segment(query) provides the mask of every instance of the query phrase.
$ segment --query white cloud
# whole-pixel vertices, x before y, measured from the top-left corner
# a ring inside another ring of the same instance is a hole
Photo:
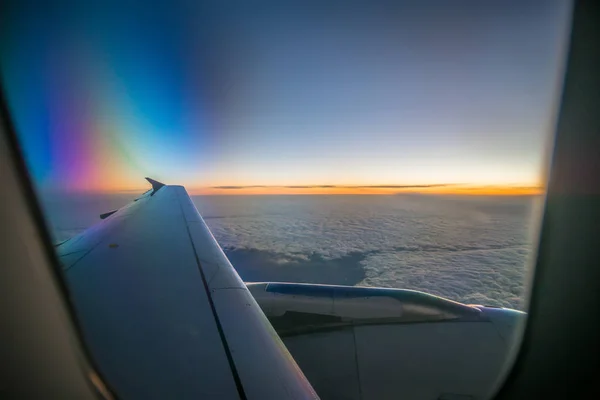
[[[317,253],[325,259],[338,259],[353,252],[365,254],[363,265],[366,277],[360,284],[421,290],[464,302],[500,306],[519,307],[522,298],[527,258],[531,250],[530,235],[534,202],[531,198],[471,198],[416,196],[294,196],[269,196],[265,197],[195,197],[194,200],[220,245],[240,249],[253,249],[278,254],[278,262],[284,266],[286,258],[298,262],[298,255]]]

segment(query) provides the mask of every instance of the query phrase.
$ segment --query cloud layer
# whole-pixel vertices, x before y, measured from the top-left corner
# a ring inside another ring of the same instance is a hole
[[[406,195],[402,196],[352,196],[332,197],[322,196],[194,197],[195,202],[218,241],[225,247],[233,263],[245,280],[279,280],[367,285],[421,290],[463,302],[520,308],[523,295],[527,261],[530,254],[532,233],[537,225],[534,218],[538,197],[475,197]],[[363,269],[362,274],[355,269],[358,264]]]

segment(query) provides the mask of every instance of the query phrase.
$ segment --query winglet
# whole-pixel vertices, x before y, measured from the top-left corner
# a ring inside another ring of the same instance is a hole
[[[118,210],[119,209],[115,210],[105,213],[101,214],[100,217],[101,219],[105,219],[118,211]]]
[[[152,186],[153,192],[152,190],[151,196],[152,196],[160,189],[164,186],[165,186],[165,184],[157,181],[147,177],[145,178]]]

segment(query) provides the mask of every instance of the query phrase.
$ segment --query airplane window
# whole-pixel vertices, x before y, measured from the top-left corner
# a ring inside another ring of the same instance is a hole
[[[571,4],[565,1],[376,1],[224,6],[181,1],[146,4],[74,4],[30,7],[14,2],[0,18],[3,31],[0,58],[3,86],[29,173],[42,206],[85,341],[110,387],[125,398],[170,393],[241,397],[273,388],[251,374],[250,351],[260,351],[263,319],[258,311],[245,317],[246,340],[233,318],[238,303],[262,311],[292,357],[283,358],[302,370],[280,379],[307,380],[320,398],[479,398],[489,396],[497,385],[526,316],[527,280],[535,250],[555,114],[562,82]]]

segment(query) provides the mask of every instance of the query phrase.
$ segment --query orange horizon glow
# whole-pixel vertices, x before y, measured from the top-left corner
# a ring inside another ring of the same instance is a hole
[[[290,186],[249,186],[229,187],[225,186],[197,187],[190,185],[184,185],[190,195],[323,195],[391,195],[404,193],[409,194],[454,195],[477,196],[521,196],[542,195],[545,190],[542,186],[522,185],[477,185],[458,184],[454,185],[412,185],[404,187],[399,185],[360,186],[340,185],[320,185],[296,187]],[[146,186],[137,185],[126,187],[108,187],[85,191],[91,193],[122,193],[126,192],[141,193],[150,188]]]
[[[293,188],[287,187],[251,187],[235,189],[207,188],[189,188],[188,193],[196,195],[390,195],[406,193],[411,194],[456,195],[502,196],[516,196],[539,195],[545,191],[540,187],[486,186],[460,186],[450,186],[407,188],[373,187],[366,187],[362,186],[352,187],[348,186],[321,187]]]

